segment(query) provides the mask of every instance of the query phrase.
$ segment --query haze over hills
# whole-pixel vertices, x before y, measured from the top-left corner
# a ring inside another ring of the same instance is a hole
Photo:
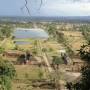
[[[90,16],[59,16],[55,17],[57,16],[53,17],[39,16],[33,16],[29,17],[23,16],[0,16],[0,22],[8,21],[11,22],[28,22],[37,21],[35,22],[42,21],[50,21],[63,22],[83,22],[81,23],[85,22],[90,23]]]

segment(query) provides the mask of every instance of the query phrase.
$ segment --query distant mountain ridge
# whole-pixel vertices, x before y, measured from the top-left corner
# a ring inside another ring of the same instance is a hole
[[[29,17],[24,16],[26,17],[18,16],[0,16],[0,22],[2,22],[3,20],[3,22],[7,21],[14,22],[29,22],[36,21],[37,22],[44,21],[51,22],[51,21],[55,22],[53,21],[58,22],[85,22],[90,23],[90,16],[65,16],[67,17],[63,16],[51,17],[37,16],[37,17],[35,16],[31,17],[33,16]]]

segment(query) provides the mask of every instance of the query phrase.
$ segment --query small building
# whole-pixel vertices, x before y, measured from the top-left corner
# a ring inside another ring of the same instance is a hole
[[[62,54],[66,54],[66,50],[65,49],[61,49],[57,51],[58,53]]]

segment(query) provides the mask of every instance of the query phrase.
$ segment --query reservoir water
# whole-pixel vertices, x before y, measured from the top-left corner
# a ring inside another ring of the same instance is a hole
[[[37,40],[37,39],[41,40],[39,39],[44,39],[45,40],[49,38],[48,33],[46,32],[42,29],[37,29],[39,28],[35,29],[37,28],[33,29],[19,28],[18,28],[14,31],[13,35],[15,38],[16,39],[31,39],[29,38]],[[18,41],[14,42],[18,45],[21,44],[30,44],[30,42],[22,41]]]
[[[22,45],[33,44],[31,42],[27,41],[15,41],[15,44],[18,45]]]
[[[18,39],[30,38],[37,39],[48,39],[49,36],[48,35],[43,29],[29,29],[17,28],[14,32],[13,34],[17,40]]]

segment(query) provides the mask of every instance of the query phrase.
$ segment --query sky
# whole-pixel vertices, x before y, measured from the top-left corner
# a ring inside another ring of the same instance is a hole
[[[73,0],[75,1],[71,0],[43,0],[43,2],[40,8],[40,0],[27,0],[28,2],[28,4],[27,5],[30,11],[30,15],[33,16],[90,16],[90,0]],[[24,0],[0,0],[0,16],[29,16],[28,12],[27,12],[26,8],[20,9],[24,6],[25,2]]]

